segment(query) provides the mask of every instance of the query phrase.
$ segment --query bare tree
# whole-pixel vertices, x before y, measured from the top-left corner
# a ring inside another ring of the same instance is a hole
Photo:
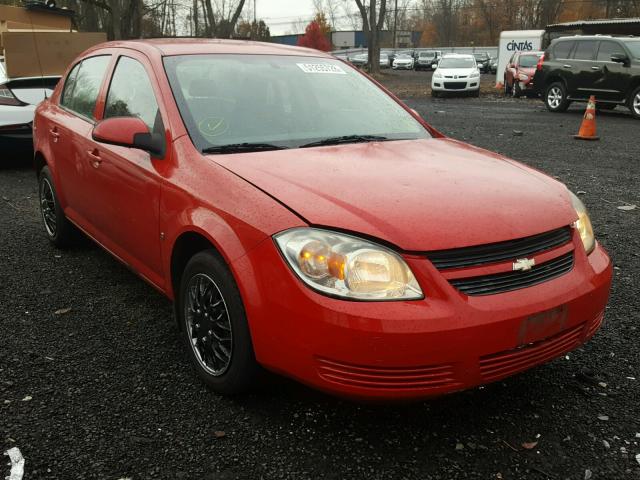
[[[386,9],[386,0],[370,0],[368,12],[362,0],[355,0],[357,6],[362,18],[363,30],[368,42],[368,65],[370,73],[379,73],[380,69],[380,64],[379,60],[380,54],[380,32],[383,26]],[[379,13],[376,12],[379,3]]]

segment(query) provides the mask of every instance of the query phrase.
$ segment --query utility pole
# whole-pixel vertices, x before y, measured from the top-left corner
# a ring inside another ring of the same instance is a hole
[[[394,13],[393,35],[393,48],[397,48],[397,27],[398,7],[398,0],[395,0]]]

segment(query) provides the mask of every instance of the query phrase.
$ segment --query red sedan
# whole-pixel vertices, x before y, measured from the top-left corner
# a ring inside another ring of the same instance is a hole
[[[531,52],[527,51],[521,52],[517,51],[510,59],[505,70],[504,77],[504,87],[505,95],[511,95],[515,97],[535,93],[533,79],[539,63],[545,52]]]
[[[494,381],[565,354],[590,338],[601,325],[612,276],[610,259],[595,239],[585,206],[563,184],[533,169],[490,152],[444,137],[378,84],[344,62],[314,50],[250,42],[172,39],[107,43],[87,51],[73,63],[50,98],[39,105],[35,119],[35,155],[44,228],[51,242],[60,247],[69,245],[78,228],[175,302],[177,322],[198,375],[218,393],[235,393],[251,388],[263,367],[295,378],[322,390],[353,398],[386,400],[429,397]]]

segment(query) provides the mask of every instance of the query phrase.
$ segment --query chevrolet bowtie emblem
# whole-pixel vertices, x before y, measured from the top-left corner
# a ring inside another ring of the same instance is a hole
[[[531,269],[535,264],[535,259],[521,258],[523,259],[517,259],[512,265],[512,269],[515,271],[526,271],[531,270]]]

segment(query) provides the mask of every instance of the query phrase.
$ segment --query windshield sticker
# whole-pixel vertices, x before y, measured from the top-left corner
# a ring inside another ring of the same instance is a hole
[[[297,65],[303,72],[308,73],[334,74],[347,74],[340,66],[326,63],[321,63],[317,64],[313,63],[297,63]]]

